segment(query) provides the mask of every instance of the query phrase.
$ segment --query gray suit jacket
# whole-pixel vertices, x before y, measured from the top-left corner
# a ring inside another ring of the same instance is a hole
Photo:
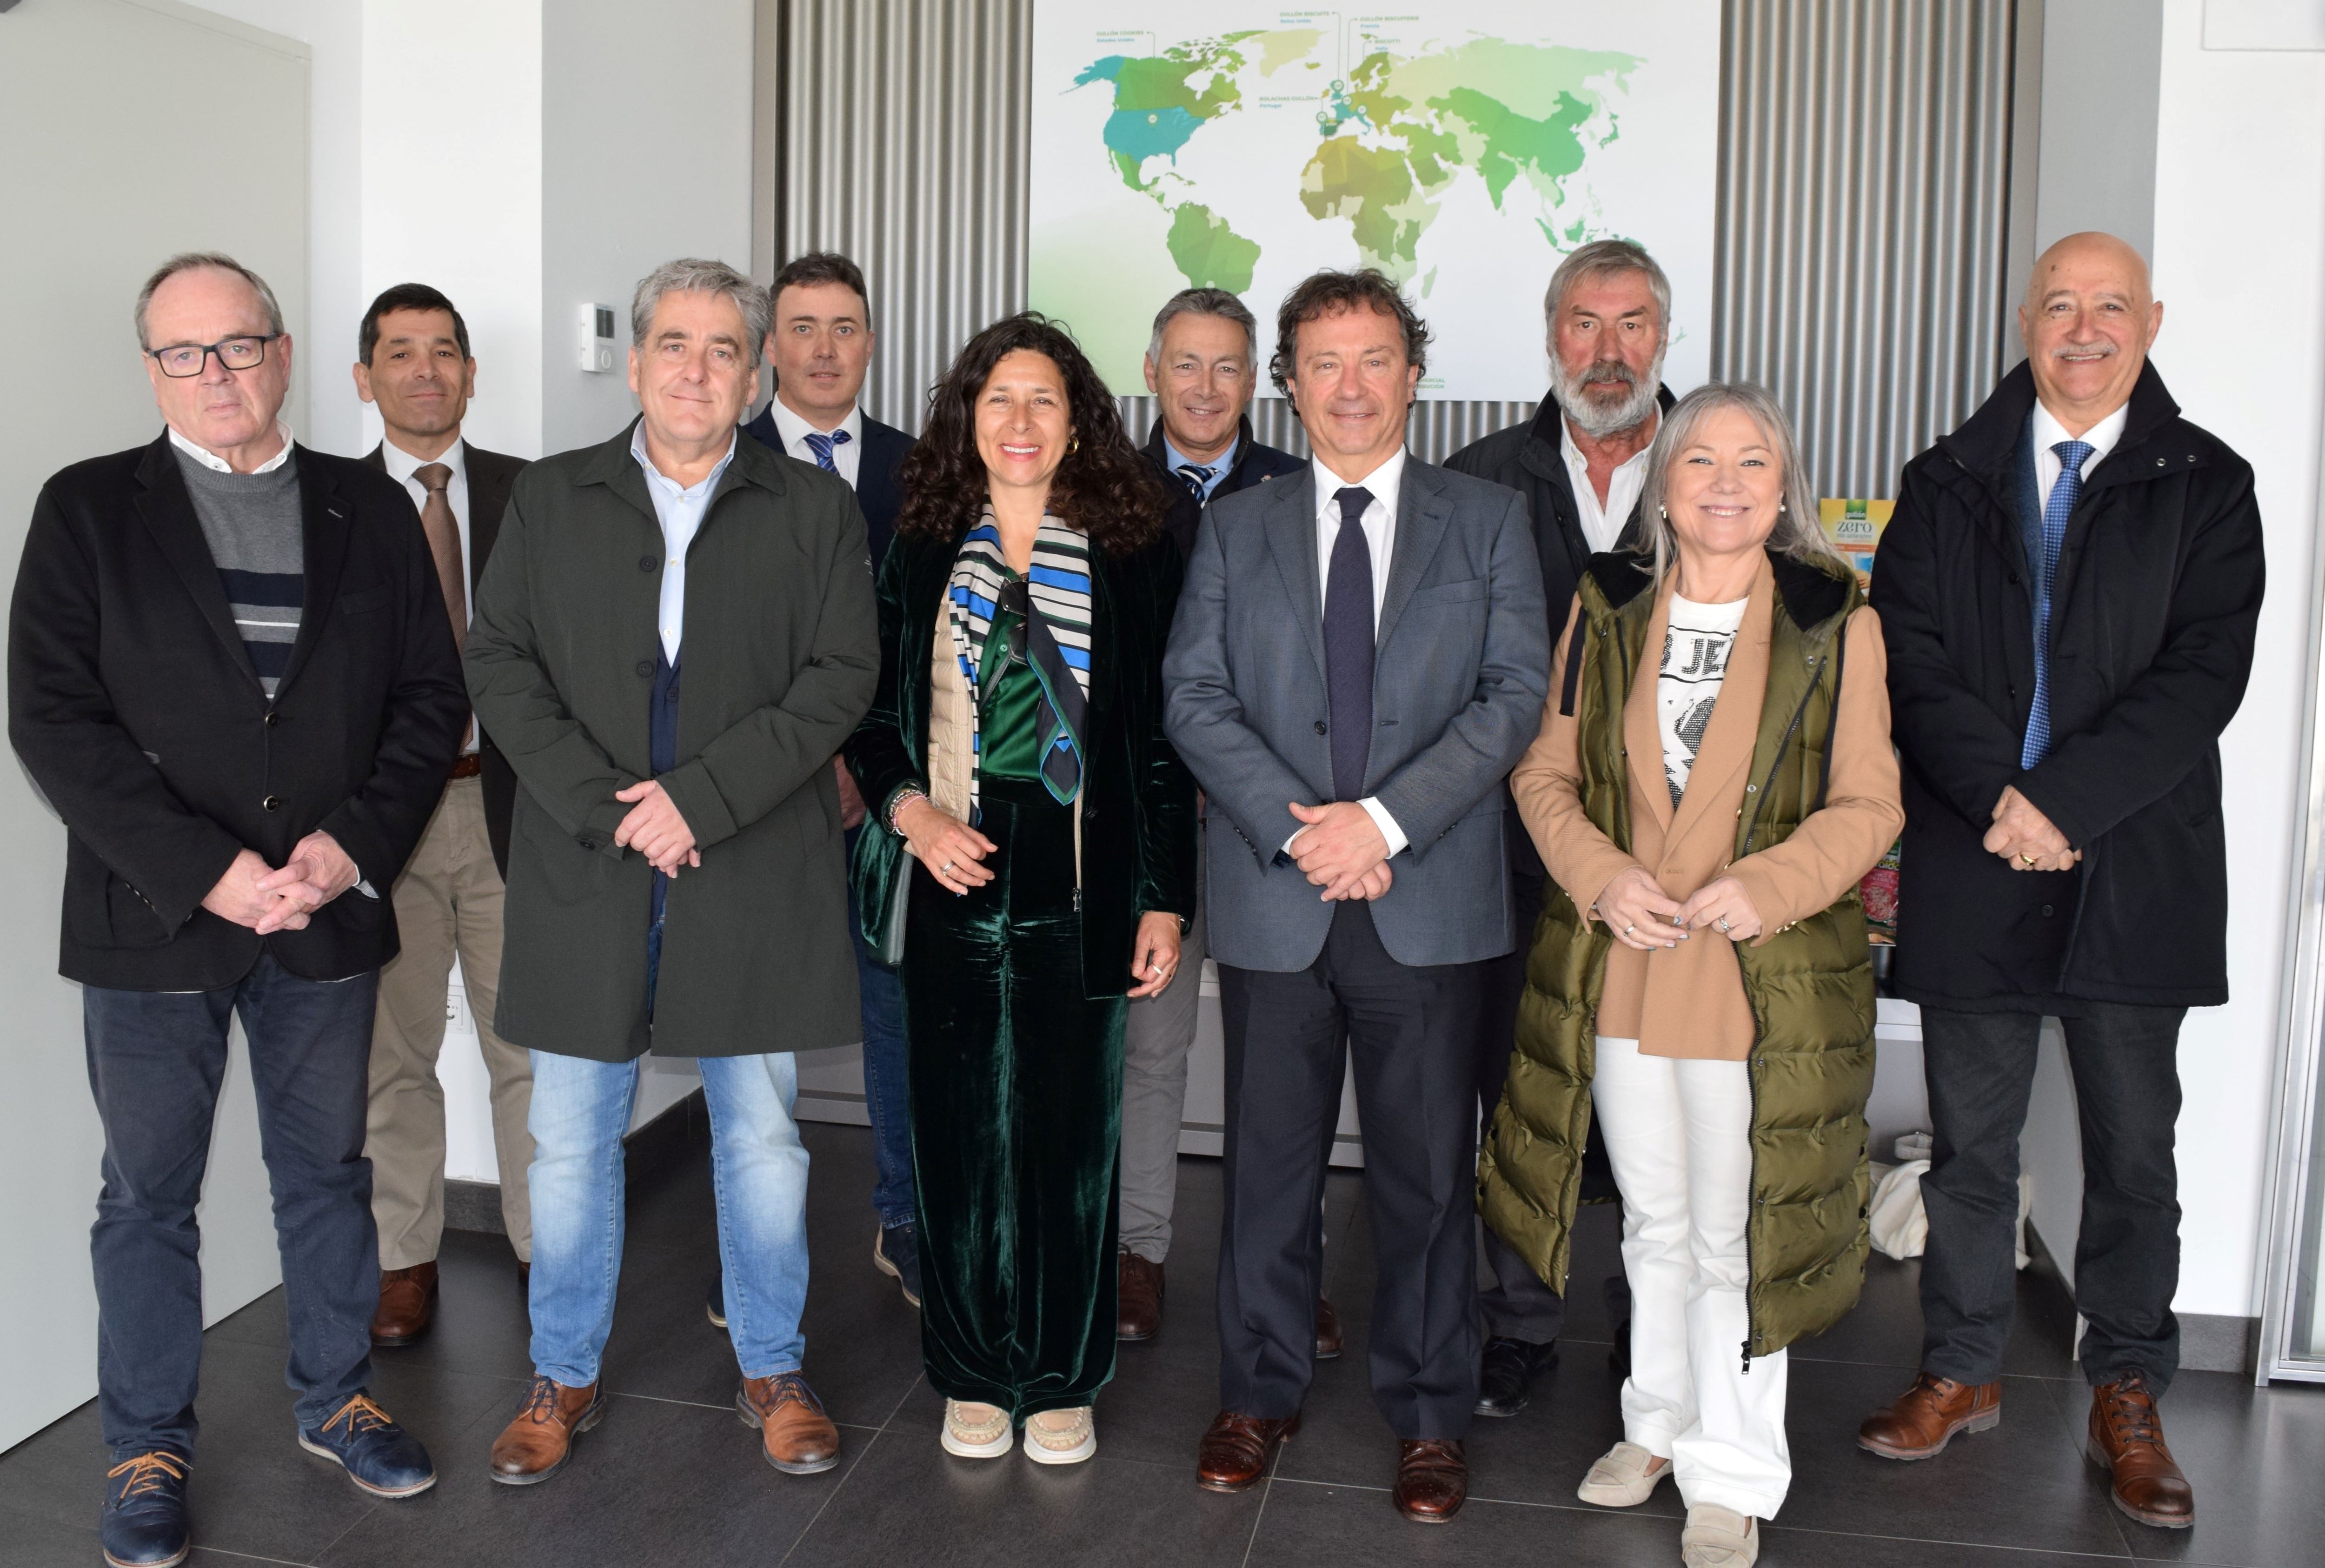
[[[1386,593],[1376,634],[1375,728],[1365,793],[1380,799],[1411,842],[1393,861],[1394,886],[1372,910],[1383,942],[1395,960],[1413,967],[1473,961],[1509,953],[1516,941],[1506,869],[1504,779],[1538,733],[1547,696],[1549,649],[1541,573],[1524,501],[1513,490],[1407,458]],[[1169,738],[1209,794],[1207,914],[1209,953],[1225,965],[1277,972],[1305,969],[1320,953],[1333,910],[1279,849],[1301,826],[1288,806],[1333,799],[1313,469],[1217,501],[1206,510],[1180,599],[1164,667]]]

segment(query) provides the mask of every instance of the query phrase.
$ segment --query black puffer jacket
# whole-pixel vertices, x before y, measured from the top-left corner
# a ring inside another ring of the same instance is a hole
[[[1871,596],[1887,643],[1894,736],[1903,754],[1905,818],[1895,979],[1902,995],[1931,1006],[1976,1007],[2059,997],[2179,1007],[2225,1003],[2227,887],[2218,737],[2237,709],[2247,681],[2264,588],[2263,537],[2251,468],[2221,441],[2185,421],[2151,363],[2135,384],[2122,439],[2092,469],[2068,525],[2053,594],[2051,753],[2030,772],[2019,765],[2035,679],[2031,585],[2020,520],[2022,491],[2031,486],[2032,375],[2022,364],[1964,425],[1905,466],[1896,513],[1881,543]],[[1996,801],[2013,784],[2085,854],[2067,873],[2015,872],[1981,847]]]

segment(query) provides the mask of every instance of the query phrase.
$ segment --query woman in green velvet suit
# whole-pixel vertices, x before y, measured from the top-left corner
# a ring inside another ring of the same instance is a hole
[[[933,393],[928,426],[903,470],[905,499],[878,582],[882,668],[875,702],[848,746],[848,759],[883,831],[861,836],[854,871],[868,941],[892,945],[891,898],[904,899],[902,957],[923,1287],[923,1353],[929,1378],[948,1398],[943,1446],[961,1457],[999,1457],[1023,1423],[1026,1454],[1042,1463],[1076,1462],[1096,1452],[1092,1398],[1114,1369],[1116,1194],[1125,998],[1159,993],[1177,970],[1182,925],[1194,908],[1194,784],[1163,735],[1161,663],[1181,576],[1157,479],[1124,434],[1111,394],[1062,328],[1030,313],[1002,321],[973,339]]]

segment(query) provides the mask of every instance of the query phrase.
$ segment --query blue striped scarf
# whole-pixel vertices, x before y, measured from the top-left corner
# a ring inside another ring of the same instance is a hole
[[[1092,604],[1088,537],[1047,514],[1041,522],[1026,577],[1030,603],[1024,646],[1026,658],[1042,690],[1037,715],[1042,746],[1041,770],[1048,792],[1061,804],[1073,802],[1080,788],[1085,743],[1084,727],[1090,672]],[[973,814],[979,806],[981,665],[999,593],[1011,576],[989,506],[959,547],[947,597],[948,618],[957,658],[969,689],[971,733],[970,802]]]

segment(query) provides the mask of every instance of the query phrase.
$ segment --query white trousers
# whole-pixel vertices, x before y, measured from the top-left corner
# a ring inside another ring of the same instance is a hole
[[[1777,1516],[1792,1474],[1784,1424],[1788,1360],[1783,1351],[1746,1363],[1751,1100],[1746,1063],[1643,1055],[1635,1040],[1599,1036],[1593,1090],[1597,1116],[1625,1208],[1623,1257],[1632,1294],[1631,1372],[1621,1396],[1626,1439],[1671,1461],[1681,1497],[1690,1506],[1713,1504],[1764,1519]]]

